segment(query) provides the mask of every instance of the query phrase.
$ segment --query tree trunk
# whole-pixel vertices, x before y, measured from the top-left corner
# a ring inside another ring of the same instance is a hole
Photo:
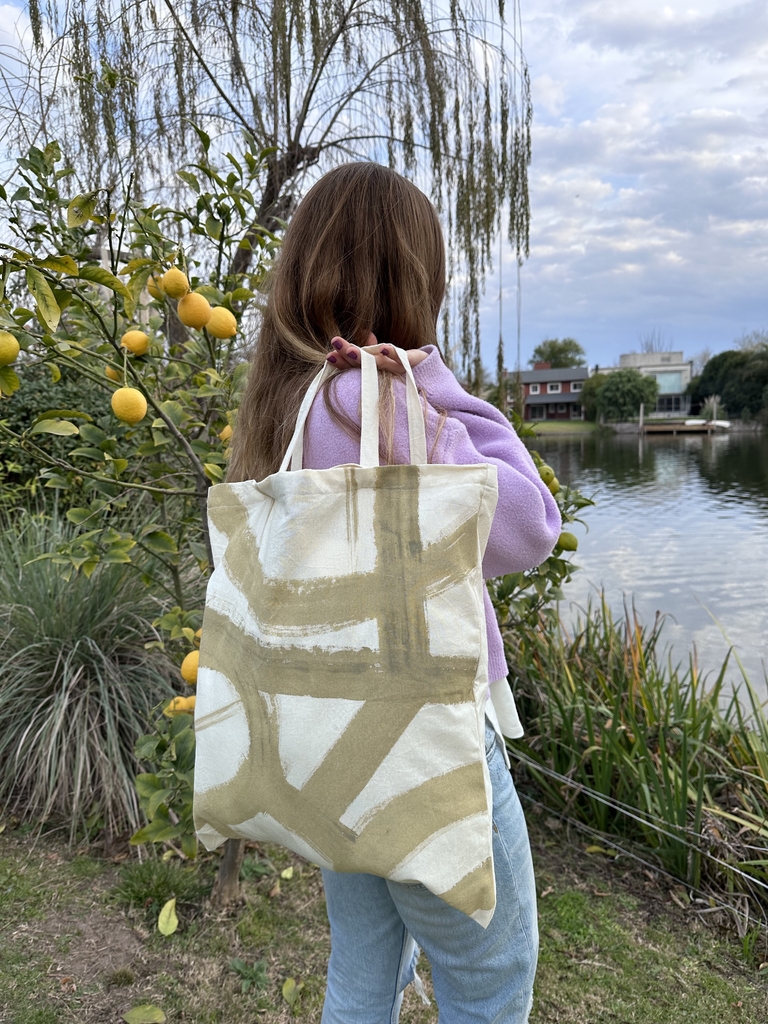
[[[225,907],[236,901],[239,897],[240,891],[239,878],[245,850],[245,842],[241,839],[228,839],[224,846],[224,854],[220,864],[214,885],[211,898],[214,905],[221,907]]]
[[[305,169],[315,163],[319,157],[318,147],[307,147],[297,146],[283,154],[273,156],[270,161],[264,190],[254,224],[246,233],[245,240],[253,244],[259,228],[275,231],[279,229],[281,220],[286,220],[290,214],[295,201],[294,196],[282,194],[286,185],[300,169]],[[237,249],[229,271],[229,276],[233,279],[248,271],[252,258],[252,249],[247,247]]]

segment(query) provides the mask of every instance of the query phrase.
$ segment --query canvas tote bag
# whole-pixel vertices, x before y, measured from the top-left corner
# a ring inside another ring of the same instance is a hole
[[[209,490],[208,512],[215,567],[208,585],[201,640],[195,721],[197,745],[194,785],[194,816],[198,837],[209,850],[231,837],[279,843],[319,865],[341,872],[367,872],[400,882],[419,883],[486,927],[495,909],[490,785],[484,747],[484,718],[488,681],[481,563],[497,500],[496,467],[489,465],[428,465],[423,411],[406,354],[397,349],[405,374],[411,464],[379,466],[378,372],[373,356],[362,352],[361,463],[320,470],[302,469],[303,432],[311,404],[332,369],[327,364],[314,380],[299,411],[295,432],[279,471],[263,480],[217,484]]]

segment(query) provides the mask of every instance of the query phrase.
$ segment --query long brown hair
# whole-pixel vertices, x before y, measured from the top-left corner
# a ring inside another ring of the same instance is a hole
[[[389,343],[406,350],[437,343],[436,326],[445,290],[445,250],[440,223],[430,200],[414,185],[392,170],[374,163],[350,163],[328,172],[312,187],[293,215],[272,275],[268,299],[234,433],[227,480],[261,479],[277,470],[295,426],[298,409],[308,385],[330,351],[330,340],[337,335],[362,346],[372,331],[380,344]]]

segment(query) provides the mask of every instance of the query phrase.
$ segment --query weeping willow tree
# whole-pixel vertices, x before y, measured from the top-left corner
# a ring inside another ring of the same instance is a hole
[[[429,0],[42,0],[29,0],[29,24],[18,26],[17,44],[4,54],[5,100],[0,102],[0,124],[6,147],[20,149],[57,139],[78,176],[81,190],[133,181],[140,195],[162,201],[174,187],[173,169],[182,153],[194,158],[201,144],[195,126],[213,138],[214,150],[237,149],[237,134],[246,131],[267,154],[256,207],[259,225],[278,231],[309,182],[340,159],[374,159],[402,171],[428,192],[441,213],[448,240],[450,294],[443,325],[446,354],[457,353],[465,373],[477,384],[480,364],[480,295],[494,237],[504,230],[520,261],[527,254],[529,225],[527,173],[530,157],[531,108],[528,73],[522,51],[519,0],[505,7],[504,0],[434,3]],[[232,271],[246,271],[251,255],[247,234]]]

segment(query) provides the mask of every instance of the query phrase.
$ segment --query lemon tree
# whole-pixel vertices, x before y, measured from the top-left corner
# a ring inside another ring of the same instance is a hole
[[[228,167],[222,171],[208,161],[210,139],[199,130],[203,159],[178,171],[179,207],[145,204],[132,194],[132,183],[73,196],[66,189],[70,176],[57,143],[31,150],[20,160],[10,188],[0,188],[0,211],[12,236],[0,249],[0,441],[5,453],[34,460],[44,488],[58,492],[60,506],[79,531],[70,542],[39,557],[53,559],[65,576],[93,574],[101,564],[123,563],[132,568],[157,595],[162,645],[180,667],[178,697],[165,711],[141,749],[145,757],[154,750],[175,784],[153,789],[145,776],[138,791],[149,820],[146,841],[178,840],[192,854],[191,781],[193,687],[205,581],[212,562],[205,512],[208,486],[223,479],[247,365],[244,358],[248,320],[277,240],[268,229],[258,229],[253,188],[267,157],[245,133],[239,155],[228,154]],[[49,374],[53,393],[65,383],[69,402],[56,402],[10,427],[2,412],[11,407],[25,373],[39,375],[41,367]],[[247,270],[237,271],[236,255],[246,249],[250,254]],[[165,828],[152,827],[159,814]],[[96,393],[110,400],[93,402]]]

